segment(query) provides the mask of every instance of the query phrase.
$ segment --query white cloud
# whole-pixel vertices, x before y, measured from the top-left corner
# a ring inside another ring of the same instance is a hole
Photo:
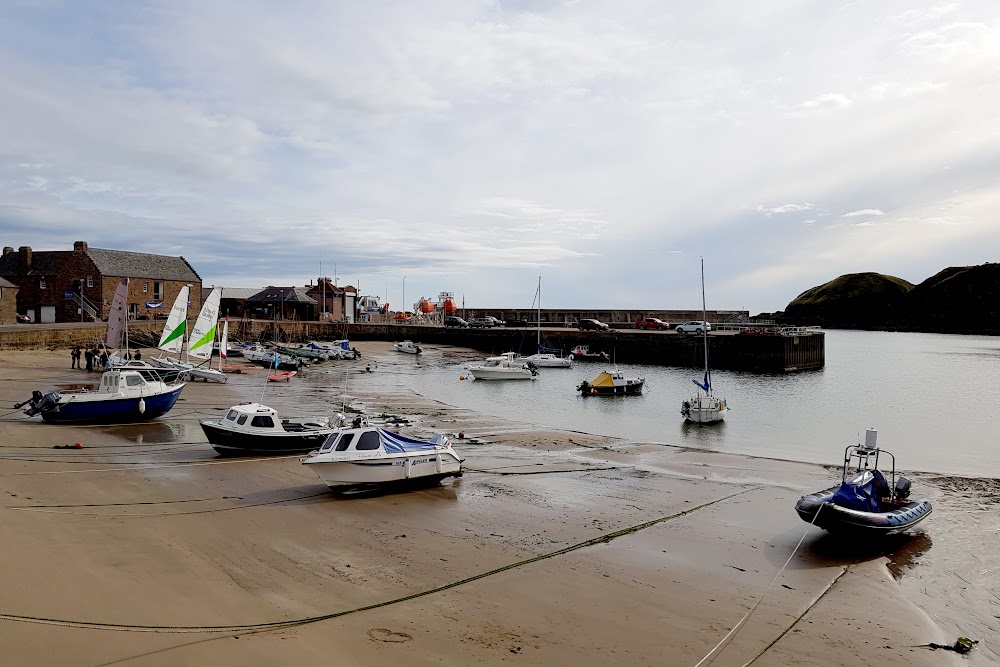
[[[767,207],[763,205],[758,205],[754,207],[754,210],[762,213],[771,214],[778,214],[798,212],[810,210],[814,208],[813,204],[807,203],[791,203],[773,207]]]
[[[859,210],[855,210],[844,214],[840,217],[848,218],[850,217],[869,216],[880,216],[884,215],[884,212],[878,209],[861,209]]]

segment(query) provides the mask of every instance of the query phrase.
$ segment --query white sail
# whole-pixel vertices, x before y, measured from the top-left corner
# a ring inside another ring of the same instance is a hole
[[[228,346],[228,314],[227,317],[224,321],[222,333],[220,341],[219,356],[220,354],[220,370],[222,370],[228,355],[227,356]]]
[[[108,317],[108,325],[106,335],[106,345],[108,349],[113,350],[121,348],[123,335],[125,328],[126,314],[126,305],[128,290],[129,278],[123,277],[120,282],[115,291]]]
[[[184,335],[186,327],[186,319],[189,296],[189,287],[183,285],[171,309],[158,345],[159,349],[169,352],[180,353],[182,349]]]
[[[190,336],[188,344],[188,355],[200,359],[210,359],[212,352],[217,330],[217,323],[221,297],[221,287],[214,287],[208,298],[206,299]]]

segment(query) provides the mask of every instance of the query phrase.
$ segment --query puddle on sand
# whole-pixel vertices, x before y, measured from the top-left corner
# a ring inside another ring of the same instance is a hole
[[[922,532],[886,536],[879,538],[849,537],[837,536],[826,533],[812,542],[804,545],[803,555],[818,565],[844,564],[880,558],[888,559],[887,567],[897,582],[907,572],[919,563],[919,559],[931,549],[933,542],[930,536]]]
[[[155,421],[138,423],[106,426],[100,430],[110,436],[138,444],[159,444],[184,441],[184,425]]]

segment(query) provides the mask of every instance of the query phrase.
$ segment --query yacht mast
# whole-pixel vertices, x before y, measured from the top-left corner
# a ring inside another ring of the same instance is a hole
[[[540,351],[540,326],[541,328],[540,320],[541,316],[540,297],[540,288],[541,278],[539,275],[538,282],[537,294],[538,300],[538,309],[537,334],[536,353]]]
[[[702,256],[701,261],[701,286],[703,305],[703,335],[704,357],[706,383],[707,387],[707,391],[711,396],[711,381],[709,365],[708,348],[708,338],[707,333],[708,329],[706,305],[704,278],[704,260]]]

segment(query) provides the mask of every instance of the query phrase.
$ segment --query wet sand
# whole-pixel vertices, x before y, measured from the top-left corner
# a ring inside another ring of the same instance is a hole
[[[4,524],[0,649],[6,663],[19,665],[332,664],[694,665],[748,612],[805,534],[801,548],[742,628],[710,665],[740,666],[764,651],[753,665],[944,665],[964,662],[952,653],[917,647],[931,642],[952,643],[960,633],[982,641],[966,663],[995,664],[998,602],[991,544],[998,534],[996,481],[920,475],[915,490],[932,495],[936,511],[915,534],[873,548],[846,547],[798,520],[791,506],[802,493],[830,485],[835,473],[819,466],[618,441],[592,435],[527,428],[429,401],[399,382],[418,362],[383,343],[357,344],[365,359],[312,368],[289,383],[264,387],[262,370],[233,376],[227,385],[191,383],[171,413],[153,423],[112,427],[51,426],[23,418],[11,406],[38,388],[96,382],[97,375],[69,369],[69,351],[0,352],[0,509]],[[344,407],[408,417],[403,433],[465,432],[454,445],[466,459],[466,476],[425,489],[337,498],[297,458],[219,459],[206,443],[197,420],[221,415],[233,403],[261,398],[285,414],[328,414]],[[421,364],[455,352],[430,348]],[[83,449],[52,449],[79,441]]]

